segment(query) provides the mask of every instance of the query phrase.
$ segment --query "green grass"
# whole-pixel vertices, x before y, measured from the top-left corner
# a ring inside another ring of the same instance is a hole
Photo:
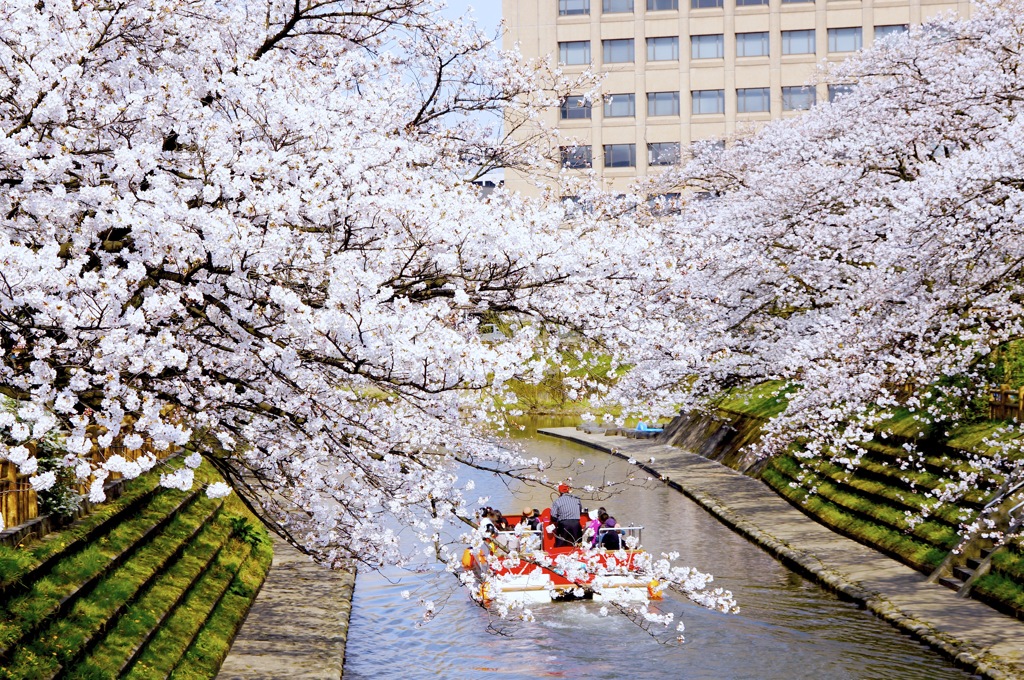
[[[156,488],[159,482],[159,474],[150,473],[126,482],[125,492],[116,499],[96,506],[90,514],[82,518],[66,529],[52,533],[38,540],[30,541],[19,547],[0,546],[0,587],[5,587],[21,579],[37,566],[56,554],[65,551],[73,542],[86,536],[95,528],[126,507]],[[178,458],[172,458],[166,462],[165,470],[178,468],[184,463]]]
[[[961,539],[954,528],[942,523],[926,520],[911,528],[905,511],[844,490],[843,486],[833,483],[829,478],[820,476],[814,473],[813,469],[801,469],[795,460],[783,458],[774,460],[774,467],[804,487],[813,486],[818,494],[835,506],[869,518],[874,521],[902,532],[908,532],[925,542],[948,551],[960,543]],[[799,482],[799,476],[803,476],[804,482]],[[883,486],[888,492],[893,490]]]
[[[1004,549],[993,554],[991,563],[992,569],[1020,583],[1024,583],[1024,556],[1012,549]]]
[[[861,517],[798,485],[791,487],[792,479],[775,468],[774,464],[765,469],[762,479],[783,496],[817,518],[824,524],[859,541],[899,556],[904,562],[918,569],[933,569],[940,564],[948,552],[888,526],[875,523]]]
[[[786,388],[784,381],[770,381],[751,387],[735,388],[726,392],[718,402],[718,407],[723,410],[767,419],[780,414],[787,406],[786,394],[794,388]]]
[[[163,614],[173,608],[181,595],[207,567],[210,561],[229,537],[230,529],[219,518],[216,523],[208,525],[203,531],[188,547],[180,560],[160,576],[153,586],[120,617],[115,627],[69,677],[73,678],[116,677],[137,646],[146,640],[161,621]]]
[[[44,619],[56,612],[59,601],[89,579],[100,573],[116,556],[139,540],[149,527],[180,504],[186,496],[182,491],[166,491],[158,495],[131,521],[120,524],[109,533],[68,559],[57,564],[50,574],[37,581],[29,592],[12,599],[0,614],[0,644],[5,646]]]
[[[219,502],[203,497],[174,519],[159,535],[124,564],[106,577],[89,596],[79,601],[67,616],[57,621],[40,637],[44,640],[51,638],[57,642],[50,644],[41,643],[40,653],[54,653],[63,664],[73,661],[77,655],[107,621],[117,614],[122,606],[138,595],[139,591],[165,567],[167,562],[183,543],[191,537],[195,530],[209,519],[219,506]]]
[[[24,636],[24,640],[0,669],[0,678],[48,677],[62,664],[73,679],[122,677],[122,668],[132,653],[154,632],[153,643],[143,648],[141,658],[156,654],[170,672],[196,639],[194,658],[181,667],[212,669],[205,677],[213,676],[218,666],[268,569],[272,552],[266,531],[234,495],[222,501],[208,499],[197,488],[195,501],[188,503],[143,545],[133,548],[140,538],[189,496],[179,491],[161,490],[129,518],[83,549],[60,561],[27,592],[0,606],[0,645],[7,646]],[[105,570],[113,558],[131,547],[132,555],[72,605],[64,616],[57,618],[58,601]],[[21,554],[8,553],[9,573],[24,573],[40,560],[26,547]],[[197,485],[220,478],[205,464],[197,474]],[[45,542],[47,551],[69,542],[66,532]],[[165,626],[156,627],[178,601],[184,603],[166,618]],[[166,656],[176,644],[178,656]],[[122,497],[118,503],[131,501],[131,497]],[[220,601],[223,606],[211,611]]]
[[[232,537],[230,543],[234,544],[231,550],[222,551],[212,566],[208,568],[181,605],[165,622],[143,651],[137,662],[126,677],[131,678],[163,678],[176,667],[179,659],[185,654],[204,625],[211,610],[229,587],[249,554],[251,546]]]
[[[270,541],[264,540],[255,546],[250,557],[243,565],[223,598],[212,613],[206,624],[174,672],[171,678],[209,678],[215,676],[230,648],[231,642],[244,620],[249,608],[266,576],[273,556]]]
[[[1018,610],[1024,610],[1024,587],[1018,582],[998,572],[991,572],[975,580],[972,588],[972,592],[982,595],[1007,605]]]

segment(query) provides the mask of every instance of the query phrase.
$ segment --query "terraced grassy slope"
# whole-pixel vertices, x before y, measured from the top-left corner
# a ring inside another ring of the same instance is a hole
[[[70,528],[29,547],[0,552],[0,585],[5,596],[0,601],[0,678],[212,677],[226,654],[228,646],[263,581],[271,559],[270,541],[263,529],[236,498],[209,499],[199,490],[187,492],[155,488],[155,480],[141,478],[118,500]],[[204,466],[197,473],[198,481],[214,481],[216,473]]]
[[[931,511],[936,503],[923,492],[943,482],[943,478],[930,472],[907,473],[894,466],[884,465],[883,460],[896,453],[883,446],[873,446],[862,467],[851,470],[822,461],[801,461],[791,454],[774,459],[762,473],[762,479],[778,492],[806,512],[830,527],[863,543],[870,545],[923,572],[929,573],[939,566],[948,553],[960,543],[959,525],[972,519],[981,506],[980,492],[973,493],[965,506],[940,508],[923,521],[914,521],[925,510]]]
[[[961,543],[961,527],[974,519],[987,500],[1005,479],[999,473],[977,478],[971,475],[970,459],[991,454],[987,439],[1012,436],[1001,431],[1003,423],[995,421],[975,422],[940,432],[930,431],[911,411],[897,411],[892,418],[879,426],[888,436],[866,445],[867,453],[855,467],[798,458],[799,449],[774,459],[760,470],[761,479],[800,509],[834,530],[875,548],[928,575],[944,564],[944,574],[953,562],[953,578],[965,583],[988,551],[975,546],[983,555],[977,559],[950,557],[952,549]],[[999,548],[992,554],[989,573],[974,579],[969,585],[972,595],[1008,612],[1024,618],[1024,543]],[[785,394],[780,383],[768,383],[750,390],[736,390],[722,398],[723,415],[730,417],[765,418],[777,414],[785,407]],[[971,479],[971,487],[959,505],[938,506],[928,493],[963,478]],[[918,453],[910,464],[902,443],[915,439]]]

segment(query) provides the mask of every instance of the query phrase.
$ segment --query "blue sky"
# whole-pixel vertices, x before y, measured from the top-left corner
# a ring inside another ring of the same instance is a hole
[[[486,29],[489,33],[496,30],[501,17],[502,0],[446,0],[449,7],[448,13],[458,17],[465,14],[469,8],[473,8],[474,15],[482,28]]]

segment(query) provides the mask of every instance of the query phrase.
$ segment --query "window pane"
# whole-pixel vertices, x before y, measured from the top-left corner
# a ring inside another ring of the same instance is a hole
[[[580,65],[589,64],[591,60],[590,53],[590,41],[559,42],[559,62],[568,65]]]
[[[691,36],[691,59],[711,59],[724,57],[724,36],[720,34],[716,35],[697,35]]]
[[[678,213],[681,207],[681,193],[668,193],[657,196],[651,196],[647,202],[651,210],[654,215],[664,215]]]
[[[702,90],[698,91],[692,91],[692,113],[696,115],[703,114],[720,114],[724,113],[724,90]]]
[[[807,30],[782,31],[782,55],[803,54],[815,54],[815,32],[812,28]]]
[[[769,55],[769,32],[754,32],[752,33],[736,33],[737,47],[737,57],[756,57]]]
[[[647,0],[647,11],[666,10],[678,10],[678,0]]]
[[[559,0],[559,15],[586,15],[590,13],[590,0]]]
[[[736,6],[748,6],[769,5],[768,0],[736,0]]]
[[[591,103],[579,96],[571,96],[562,101],[560,108],[560,119],[564,120],[583,119],[591,119]]]
[[[605,100],[604,109],[604,117],[631,117],[635,116],[635,93],[617,94],[607,96]]]
[[[814,0],[782,0],[782,3],[785,4],[807,3],[809,2],[813,4]]]
[[[874,26],[874,39],[877,41],[893,35],[901,35],[908,32],[909,28],[906,24],[902,24],[898,25],[894,25]]]
[[[770,112],[770,92],[768,87],[764,88],[743,88],[737,89],[737,113]]]
[[[679,91],[673,92],[657,92],[647,93],[648,103],[647,116],[675,116],[679,115]]]
[[[675,165],[680,162],[680,143],[676,142],[671,142],[667,143],[654,143],[648,144],[648,166],[660,166]]]
[[[859,27],[852,27],[848,28],[838,28],[828,29],[828,52],[852,52],[861,49],[862,45],[862,29]]]
[[[633,0],[603,0],[603,13],[632,13],[634,10],[634,5]]]
[[[719,8],[723,7],[723,0],[691,0],[691,9],[715,8]]]
[[[852,91],[853,86],[848,84],[839,84],[837,85],[829,85],[828,90],[829,102],[833,102],[838,98]]]
[[[560,147],[562,167],[567,168],[579,169],[592,167],[592,157],[591,146],[587,145],[579,146]]]
[[[816,102],[816,95],[814,87],[807,87],[798,86],[794,87],[782,87],[782,109],[785,111],[797,111],[810,109]]]
[[[636,167],[635,152],[635,144],[612,144],[610,145],[604,145],[605,167]]]
[[[629,63],[634,61],[634,43],[633,39],[603,40],[603,59],[604,63]]]
[[[670,37],[663,37],[647,38],[647,61],[667,61],[678,60],[679,56],[679,39],[675,36]]]

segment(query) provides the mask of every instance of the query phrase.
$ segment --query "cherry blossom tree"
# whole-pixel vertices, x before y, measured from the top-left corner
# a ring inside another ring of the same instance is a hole
[[[503,52],[470,23],[443,20],[433,0],[244,1],[122,0],[108,4],[14,0],[0,7],[0,387],[10,408],[0,412],[1,454],[29,474],[38,471],[27,442],[59,435],[68,454],[62,462],[82,480],[92,477],[91,500],[100,501],[110,471],[133,477],[157,464],[151,456],[129,463],[119,456],[93,465],[90,452],[123,437],[124,445],[189,446],[184,467],[163,473],[162,484],[188,490],[201,459],[208,459],[227,479],[206,489],[213,496],[235,491],[268,524],[297,547],[332,567],[354,558],[370,566],[403,563],[424,545],[398,540],[411,533],[452,565],[460,554],[440,541],[443,526],[467,512],[459,466],[528,477],[530,465],[485,432],[505,381],[537,378],[558,351],[560,331],[595,337],[615,326],[615,310],[630,310],[645,285],[666,276],[658,266],[637,277],[645,258],[630,248],[631,234],[591,220],[565,222],[562,206],[500,194],[485,199],[470,181],[493,167],[541,167],[552,144],[536,114],[566,94],[593,86],[589,74],[570,83],[554,71]],[[516,330],[502,342],[484,340],[480,320],[496,318]],[[56,475],[45,471],[31,478],[38,490],[53,485]]]
[[[1024,5],[1014,2],[980,3],[971,19],[941,18],[878,45],[822,72],[821,82],[852,85],[850,91],[795,118],[776,121],[724,148],[698,144],[689,163],[638,189],[632,201],[640,205],[645,193],[680,191],[690,198],[659,235],[682,269],[648,319],[665,330],[634,349],[635,370],[620,384],[624,399],[636,393],[652,395],[667,413],[678,401],[688,405],[707,403],[724,388],[778,379],[793,388],[786,411],[769,424],[761,453],[772,454],[802,435],[807,442],[805,454],[849,459],[891,408],[902,402],[927,423],[955,423],[964,417],[961,401],[984,388],[991,351],[1024,335],[1024,234],[1021,220],[1024,143],[1022,121]],[[898,389],[909,384],[917,389],[908,399]]]

